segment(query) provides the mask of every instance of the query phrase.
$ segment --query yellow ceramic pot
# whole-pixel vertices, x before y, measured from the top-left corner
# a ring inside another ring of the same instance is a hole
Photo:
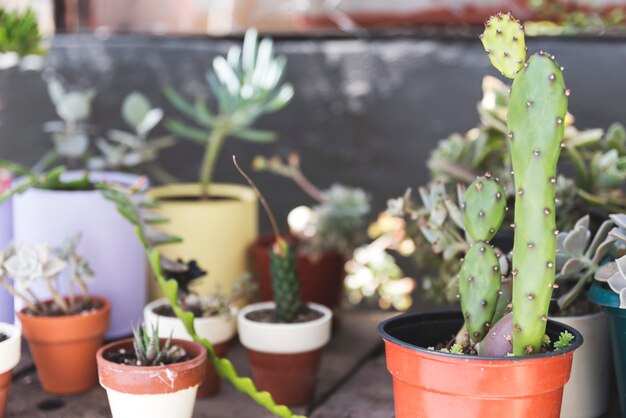
[[[161,201],[161,205],[154,213],[168,217],[171,221],[158,226],[164,231],[178,236],[184,239],[182,243],[160,246],[161,254],[174,259],[181,258],[185,260],[195,259],[202,268],[208,271],[208,277],[199,280],[193,289],[203,295],[217,290],[224,293],[230,293],[233,285],[247,270],[247,248],[256,239],[258,232],[258,212],[257,197],[251,188],[242,185],[226,184],[211,184],[209,192],[212,199],[204,200],[199,199],[201,190],[199,184],[174,184],[151,189],[148,195]],[[150,280],[149,296],[151,300],[162,296],[160,290],[155,280]]]

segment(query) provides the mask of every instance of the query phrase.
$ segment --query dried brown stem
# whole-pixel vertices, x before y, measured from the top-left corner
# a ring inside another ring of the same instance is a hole
[[[4,277],[0,276],[0,283],[11,295],[20,299],[27,306],[29,310],[33,311],[37,311],[37,306],[27,298],[24,294],[20,292],[8,283]]]

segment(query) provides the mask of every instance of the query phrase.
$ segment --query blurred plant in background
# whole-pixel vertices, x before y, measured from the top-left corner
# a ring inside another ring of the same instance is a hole
[[[326,190],[321,190],[307,179],[301,170],[299,154],[292,153],[284,161],[279,157],[275,156],[268,159],[262,156],[256,156],[253,162],[253,168],[258,171],[266,171],[291,179],[317,203],[313,206],[300,206],[292,210],[288,216],[288,220],[291,234],[295,236],[306,251],[314,256],[327,251],[337,251],[347,256],[351,256],[353,250],[366,240],[363,231],[366,224],[366,217],[370,210],[369,198],[366,192],[359,188],[355,188],[336,183]]]
[[[121,115],[123,120],[132,131],[130,132],[114,129],[109,130],[106,139],[100,137],[95,143],[101,155],[92,157],[88,161],[88,168],[99,170],[108,169],[130,171],[135,171],[139,173],[149,173],[155,179],[163,183],[176,182],[176,178],[161,168],[157,163],[159,152],[164,149],[170,147],[176,143],[176,139],[171,135],[150,139],[149,134],[161,121],[164,114],[162,109],[153,107],[150,101],[142,94],[138,92],[132,92],[124,99],[121,109]]]
[[[49,96],[55,108],[57,114],[62,120],[46,122],[43,126],[44,132],[50,133],[53,144],[53,149],[47,152],[36,164],[32,169],[37,172],[44,171],[61,160],[65,162],[70,168],[81,168],[85,166],[87,161],[87,153],[90,147],[90,133],[91,129],[87,121],[91,114],[91,106],[96,93],[95,89],[77,90],[69,91],[57,76],[52,75],[46,80]]]
[[[218,56],[213,60],[213,72],[207,72],[206,79],[217,102],[217,113],[211,112],[203,98],[197,97],[193,103],[188,101],[171,87],[165,87],[165,93],[172,104],[183,114],[200,127],[196,127],[176,119],[168,119],[165,123],[167,128],[176,135],[204,145],[205,149],[200,175],[203,196],[208,197],[208,188],[212,181],[216,162],[225,141],[230,135],[249,142],[266,143],[276,140],[276,133],[251,128],[260,116],[278,111],[287,105],[295,94],[291,84],[283,82],[287,60],[285,56],[274,56],[273,41],[269,38],[264,38],[259,43],[257,30],[249,29],[246,33],[242,47],[236,45],[230,48],[226,57]]]
[[[42,37],[39,29],[36,15],[30,8],[23,11],[10,11],[0,8],[0,69],[8,68],[20,64],[20,60],[23,58],[41,55],[46,52],[45,48],[41,45],[42,41]],[[36,67],[41,63],[41,59],[36,59],[26,66],[31,67],[33,62],[37,63]]]
[[[530,0],[529,6],[539,21],[525,22],[525,32],[531,36],[552,35],[567,35],[588,33],[593,34],[616,30],[623,30],[626,26],[626,15],[623,8],[618,4],[610,4],[613,2],[585,2],[581,5],[576,2],[571,2],[559,0]]]

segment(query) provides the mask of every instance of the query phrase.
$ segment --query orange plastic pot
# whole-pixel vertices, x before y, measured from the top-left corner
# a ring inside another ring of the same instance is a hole
[[[91,313],[66,316],[51,317],[30,315],[21,310],[17,315],[22,325],[22,334],[28,342],[42,387],[46,392],[63,395],[82,393],[94,387],[98,381],[96,358],[96,353],[104,341],[104,335],[109,327],[111,307],[110,301],[102,297],[92,296],[91,300],[101,303],[101,308]]]
[[[387,367],[393,378],[395,410],[396,418],[433,418],[461,416],[465,418],[559,418],[564,384],[569,380],[574,350],[582,344],[582,336],[572,328],[550,320],[547,326],[547,333],[553,341],[566,329],[576,337],[568,349],[533,356],[500,358],[458,355],[436,352],[426,348],[448,340],[457,333],[463,323],[461,312],[444,312],[442,313],[406,314],[385,321],[379,327],[379,332],[385,342]]]
[[[341,300],[345,272],[344,268],[345,260],[339,252],[325,252],[316,259],[312,259],[307,254],[297,253],[297,266],[300,282],[302,300],[320,304],[333,309],[337,308]],[[273,294],[270,270],[270,247],[274,240],[274,237],[264,237],[257,240],[250,248],[251,261],[255,279],[259,287],[259,293],[262,301],[273,301]]]
[[[12,375],[12,370],[8,371],[0,374],[0,418],[4,417],[5,415],[8,402],[9,393],[9,389],[11,381]]]

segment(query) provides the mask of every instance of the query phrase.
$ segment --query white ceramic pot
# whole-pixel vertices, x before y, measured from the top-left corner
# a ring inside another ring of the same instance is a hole
[[[206,351],[203,346],[186,340],[173,340],[173,344],[182,346],[192,358],[184,362],[165,366],[143,367],[122,365],[105,360],[105,353],[111,350],[117,350],[121,348],[132,350],[133,340],[129,339],[115,342],[101,348],[97,354],[98,369],[100,383],[106,390],[113,418],[135,418],[139,417],[162,418],[192,418],[198,388],[204,379],[206,364]],[[166,342],[162,338],[160,343]]]
[[[319,349],[327,344],[331,337],[332,311],[325,306],[313,303],[307,304],[310,308],[323,314],[320,318],[312,321],[299,323],[265,323],[251,320],[246,317],[252,311],[275,308],[274,302],[263,302],[249,305],[243,308],[238,314],[238,324],[240,341],[244,347],[259,352],[277,354],[291,354],[307,352]]]
[[[8,392],[10,388],[12,369],[19,363],[21,351],[21,334],[18,328],[11,324],[0,322],[0,333],[7,335],[9,338],[0,343],[0,418],[5,416],[8,399]]]
[[[195,330],[199,336],[208,340],[214,345],[226,342],[232,339],[236,331],[236,321],[237,313],[236,308],[232,308],[230,313],[220,315],[207,318],[195,318],[194,322]],[[187,332],[181,320],[176,317],[170,317],[158,315],[153,310],[163,305],[169,304],[166,299],[158,299],[146,305],[144,309],[144,321],[147,326],[154,326],[158,325],[159,338],[168,338],[171,334],[174,339],[192,340],[190,336]]]
[[[609,386],[610,372],[609,366],[611,358],[608,320],[604,312],[581,316],[559,317],[554,319],[577,330],[583,335],[584,344],[575,352],[570,379],[564,388],[564,392],[561,413],[561,418],[597,418],[607,411],[608,407],[610,390]]]
[[[16,326],[6,323],[0,323],[0,333],[7,335],[10,338],[0,343],[0,374],[3,374],[11,370],[19,363],[21,352],[21,332]]]

